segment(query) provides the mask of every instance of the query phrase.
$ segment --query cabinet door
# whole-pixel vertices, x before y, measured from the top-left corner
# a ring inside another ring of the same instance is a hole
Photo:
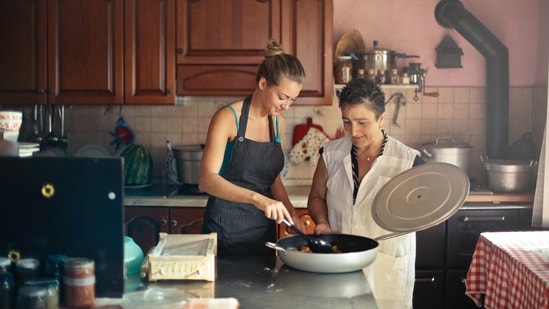
[[[201,207],[180,207],[176,208],[170,208],[170,233],[175,234],[201,234],[201,230],[202,226],[205,208]]]
[[[296,212],[300,219],[304,224],[305,228],[304,232],[308,234],[314,234],[314,231],[315,225],[313,220],[306,209],[296,209]],[[279,232],[278,231],[279,238],[295,235],[295,232],[288,227],[284,224],[281,224],[278,226]]]
[[[282,31],[282,45],[288,53],[296,55],[303,64],[307,77],[301,92],[295,103],[297,105],[332,105],[333,99],[333,0],[282,0],[282,19],[281,23]]]
[[[413,308],[430,309],[437,309],[444,308],[444,291],[445,287],[444,280],[444,270],[438,270],[436,271],[416,271],[413,295]]]
[[[273,38],[280,42],[280,0],[258,1],[227,0],[223,1],[213,0],[178,0],[177,7],[177,90],[179,95],[248,95],[255,89],[255,77],[258,65],[263,59],[265,46],[268,39]]]
[[[124,9],[125,19],[124,38],[125,68],[125,83],[124,100],[125,104],[175,104],[175,0],[160,0],[150,1],[126,0]]]
[[[167,207],[148,207],[126,206],[125,209],[124,221],[126,226],[126,235],[134,239],[134,240],[141,248],[146,255],[149,249],[157,244],[159,239],[159,233],[169,233],[168,227],[169,211]]]
[[[78,0],[48,0],[47,39],[48,50],[47,54],[48,72],[48,88],[52,90],[48,99],[50,103],[57,104],[123,104],[123,98],[123,4],[124,0],[100,1]]]
[[[416,232],[416,269],[428,268],[429,269],[443,269],[445,264],[446,244],[446,223],[444,222],[430,228]]]
[[[447,272],[446,287],[446,306],[443,308],[454,309],[469,309],[478,308],[475,304],[473,300],[466,295],[465,292],[466,287],[464,281],[466,277],[466,270],[452,270]]]
[[[0,1],[0,41],[3,45],[0,49],[0,104],[43,104],[47,103],[46,60],[46,15],[47,4],[45,0],[39,1]]]
[[[462,210],[448,220],[448,240],[447,267],[468,267],[471,261],[476,245],[480,233],[485,232],[518,230],[526,228],[520,224],[520,209],[495,209],[493,210]]]

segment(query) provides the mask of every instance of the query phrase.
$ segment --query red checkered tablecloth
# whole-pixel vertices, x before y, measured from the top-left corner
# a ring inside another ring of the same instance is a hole
[[[526,232],[490,232],[482,233],[478,240],[466,278],[466,293],[479,307],[483,306],[488,309],[513,308],[521,309],[526,308],[549,308],[549,231],[530,231]]]

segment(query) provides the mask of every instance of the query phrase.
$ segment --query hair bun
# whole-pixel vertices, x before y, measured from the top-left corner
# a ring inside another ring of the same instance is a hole
[[[283,54],[285,53],[283,48],[282,47],[276,40],[272,39],[270,39],[267,44],[267,46],[265,50],[265,55],[264,53],[265,58],[274,56],[278,55]]]

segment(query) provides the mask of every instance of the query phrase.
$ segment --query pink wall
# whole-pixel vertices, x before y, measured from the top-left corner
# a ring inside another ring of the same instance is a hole
[[[455,30],[443,28],[435,21],[434,10],[438,0],[407,1],[403,0],[334,0],[334,47],[345,32],[355,29],[361,33],[367,48],[371,48],[373,40],[378,39],[380,47],[413,55],[418,55],[422,58],[398,59],[397,65],[406,66],[408,62],[421,62],[423,68],[429,69],[426,79],[427,86],[484,86],[486,82],[485,68],[486,64],[485,58]],[[544,0],[462,0],[463,7],[474,16],[508,48],[509,52],[510,86],[524,86],[547,85],[549,39],[549,23],[546,19],[549,14],[549,4]],[[462,50],[464,54],[461,58],[462,69],[439,69],[435,67],[437,46],[448,33]]]

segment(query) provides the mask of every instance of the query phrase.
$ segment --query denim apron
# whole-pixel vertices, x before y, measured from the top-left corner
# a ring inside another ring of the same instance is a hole
[[[258,209],[253,204],[239,203],[210,196],[207,203],[202,229],[202,233],[216,232],[218,239],[218,256],[235,255],[273,255],[275,251],[265,246],[265,241],[276,242],[276,222],[265,217],[264,212]],[[249,109],[251,100],[249,96],[244,101],[239,122],[238,131],[229,161],[221,176],[235,185],[241,186],[267,196],[271,197],[270,187],[284,166],[284,156],[280,143],[276,137],[271,116],[269,116],[269,124],[271,135],[271,142],[257,142],[245,138]]]

